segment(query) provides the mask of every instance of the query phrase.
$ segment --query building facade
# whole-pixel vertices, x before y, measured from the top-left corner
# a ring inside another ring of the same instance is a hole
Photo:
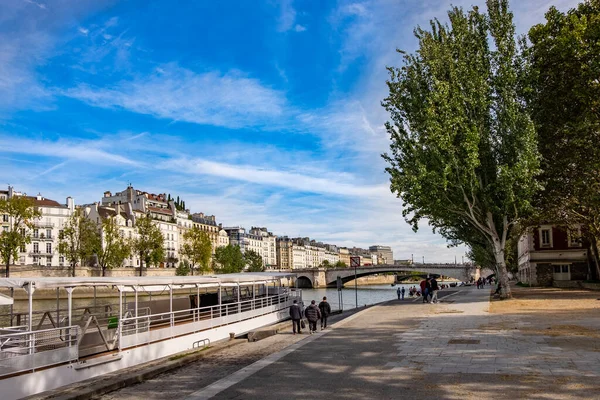
[[[75,210],[74,199],[68,196],[65,204],[61,204],[54,200],[48,199],[39,194],[36,196],[28,196],[23,193],[15,191],[13,187],[9,187],[7,191],[0,191],[0,198],[7,200],[15,196],[27,197],[40,212],[42,215],[33,222],[33,228],[31,229],[23,225],[20,229],[30,236],[31,242],[19,249],[19,254],[18,259],[14,260],[14,264],[21,265],[62,266],[67,266],[68,262],[63,255],[58,253],[58,247],[60,234]],[[12,223],[11,217],[7,215],[2,215],[1,229],[7,231],[11,229]]]
[[[369,251],[376,256],[376,261],[372,262],[375,264],[385,264],[394,265],[393,252],[390,246],[373,245],[369,247]]]
[[[580,227],[574,229],[550,224],[546,224],[538,227],[528,229],[521,237],[518,243],[518,278],[521,282],[537,286],[550,286],[557,282],[584,280],[592,279],[594,274],[591,267],[589,244],[582,236]]]

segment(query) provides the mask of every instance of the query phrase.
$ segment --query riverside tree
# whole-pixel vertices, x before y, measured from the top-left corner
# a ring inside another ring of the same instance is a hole
[[[572,227],[577,224],[583,224],[582,233],[587,236],[592,245],[597,276],[600,277],[600,264],[598,258],[598,248],[600,244],[600,0],[588,0],[564,14],[553,7],[546,14],[546,22],[532,27],[528,35],[531,45],[527,48],[529,79],[528,103],[538,133],[543,173],[540,178],[544,186],[537,199],[536,204],[540,212],[539,221],[558,221]]]
[[[475,7],[466,13],[460,8],[452,8],[448,13],[449,25],[436,20],[431,21],[430,30],[417,28],[415,32],[420,48],[413,54],[403,53],[403,67],[389,67],[389,96],[382,102],[392,119],[385,125],[391,137],[390,153],[382,155],[389,165],[385,170],[390,174],[391,190],[404,200],[403,215],[416,231],[422,218],[442,234],[453,231],[458,240],[466,241],[474,237],[481,239],[489,246],[502,287],[502,298],[510,297],[505,257],[505,246],[511,230],[519,220],[531,212],[531,199],[540,186],[534,178],[539,174],[539,157],[534,126],[520,96],[522,55],[517,51],[512,13],[508,10],[508,0],[487,0],[487,15]],[[466,226],[469,235],[460,236]]]
[[[100,235],[96,225],[84,215],[82,209],[76,209],[66,223],[59,235],[59,246],[58,244],[59,253],[64,256],[71,266],[71,276],[75,277],[76,273],[76,267],[78,263],[82,264],[86,263],[96,253],[100,246]]]
[[[139,276],[143,276],[143,270],[144,264],[149,265],[156,265],[164,260],[165,253],[164,250],[164,239],[159,227],[154,224],[150,216],[145,216],[136,219],[136,229],[137,237],[133,240],[132,249],[140,256],[140,265]]]
[[[210,271],[210,263],[212,252],[212,244],[210,238],[207,233],[197,226],[193,226],[192,228],[185,231],[183,235],[184,243],[182,251],[182,254],[187,257],[190,263],[190,269],[193,276],[194,273],[194,267],[197,265],[200,272],[205,273]]]
[[[35,219],[41,217],[41,212],[36,208],[32,199],[22,196],[13,196],[9,199],[0,199],[0,214],[8,224],[8,229],[0,232],[0,257],[5,267],[5,276],[9,278],[11,260],[16,260],[19,255],[19,250],[32,241],[28,231],[33,228]]]
[[[245,266],[245,260],[239,246],[230,244],[223,247],[217,247],[215,255],[215,261],[213,269],[219,273],[237,273],[242,271]]]
[[[96,253],[98,257],[98,262],[102,270],[102,276],[105,276],[107,269],[110,269],[120,267],[125,259],[131,255],[131,245],[127,239],[122,236],[115,217],[108,217],[102,221],[101,242],[99,245]]]
[[[247,272],[261,272],[265,270],[263,263],[262,257],[256,252],[252,250],[247,250],[243,255],[245,263],[247,267]]]

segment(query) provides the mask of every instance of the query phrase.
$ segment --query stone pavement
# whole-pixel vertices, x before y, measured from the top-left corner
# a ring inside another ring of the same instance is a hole
[[[492,319],[502,319],[502,316],[490,315],[488,311],[488,289],[476,290],[471,289],[461,294],[450,308],[439,313],[435,317],[424,320],[417,329],[402,333],[395,333],[397,354],[402,360],[386,364],[393,367],[393,372],[404,374],[418,370],[428,373],[472,373],[518,375],[530,373],[555,376],[585,376],[596,377],[600,376],[600,353],[581,351],[566,351],[560,347],[555,347],[546,343],[547,337],[534,335],[524,335],[517,330],[505,329],[486,329]],[[455,318],[458,313],[462,318]]]
[[[490,321],[504,317],[489,314],[489,289],[480,290],[469,287],[447,296],[443,304],[423,304],[419,301],[393,301],[364,311],[335,325],[333,329],[307,338],[282,352],[273,354],[260,361],[187,396],[188,400],[214,399],[339,399],[393,399],[407,397],[418,399],[457,399],[474,398],[512,399],[519,398],[544,399],[600,398],[600,387],[595,379],[600,373],[598,352],[584,352],[548,345],[545,336],[517,334],[509,329],[494,328]]]

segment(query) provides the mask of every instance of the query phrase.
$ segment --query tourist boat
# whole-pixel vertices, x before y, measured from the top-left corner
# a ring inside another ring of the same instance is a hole
[[[22,290],[26,295],[27,310],[18,310],[11,296],[0,295],[0,310],[6,309],[5,315],[0,315],[4,328],[0,328],[0,393],[3,400],[17,399],[133,366],[177,353],[205,346],[215,341],[238,335],[288,318],[288,308],[294,300],[301,301],[301,291],[289,287],[295,274],[266,272],[184,277],[62,278],[0,278],[0,289],[16,295]],[[82,292],[93,293],[83,306],[77,294]],[[56,307],[49,305],[48,294],[56,295]]]

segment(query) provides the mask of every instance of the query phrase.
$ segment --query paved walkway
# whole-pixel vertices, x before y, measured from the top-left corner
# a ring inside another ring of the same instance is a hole
[[[445,298],[445,303],[433,305],[409,301],[395,301],[369,309],[336,325],[332,330],[310,336],[281,352],[273,354],[233,374],[187,396],[188,400],[214,399],[303,399],[307,398],[348,399],[364,398],[391,399],[410,397],[419,399],[514,398],[550,399],[600,398],[600,390],[593,377],[600,375],[600,352],[584,353],[547,344],[545,336],[515,334],[509,329],[490,328],[490,318],[499,319],[503,317],[487,314],[489,289],[466,288]]]

